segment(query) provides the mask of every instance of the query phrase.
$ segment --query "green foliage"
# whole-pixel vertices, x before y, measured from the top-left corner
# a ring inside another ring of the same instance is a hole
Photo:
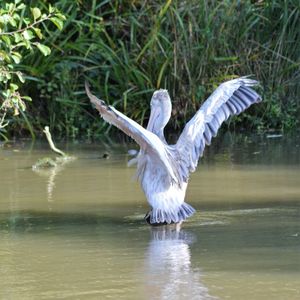
[[[39,49],[42,54],[46,56],[51,53],[51,49],[39,41],[43,39],[43,34],[40,28],[46,21],[51,20],[60,30],[62,27],[62,22],[65,18],[58,10],[49,5],[46,13],[42,12],[38,7],[32,7],[26,6],[22,0],[16,0],[13,2],[6,2],[5,0],[0,9],[0,84],[1,91],[0,98],[0,134],[5,137],[3,132],[8,123],[5,119],[7,114],[12,110],[15,117],[21,112],[25,118],[25,122],[28,122],[26,117],[23,113],[26,107],[25,101],[31,101],[31,97],[22,95],[19,91],[19,86],[25,83],[25,76],[20,65],[26,53],[33,52],[35,48]],[[34,135],[30,124],[27,124],[33,137]]]
[[[300,81],[299,65],[300,41],[299,37],[300,19],[299,1],[292,0],[278,1],[274,0],[262,1],[207,1],[201,0],[179,1],[136,1],[120,0],[84,1],[56,0],[54,5],[67,16],[62,35],[59,31],[61,24],[56,20],[52,21],[58,28],[55,32],[50,24],[44,24],[44,31],[53,33],[45,38],[45,43],[53,46],[51,55],[44,57],[30,54],[23,58],[24,68],[33,80],[26,82],[26,90],[34,99],[28,114],[28,121],[33,128],[41,132],[43,127],[48,123],[52,132],[71,137],[98,135],[111,128],[99,119],[98,115],[92,108],[84,92],[83,84],[85,77],[89,79],[96,94],[140,123],[146,123],[149,110],[149,103],[152,92],[158,88],[167,88],[174,103],[170,127],[181,128],[208,96],[221,82],[236,77],[250,74],[261,82],[259,92],[263,94],[264,101],[228,123],[230,127],[256,128],[261,130],[276,129],[288,130],[296,127],[299,121],[300,107]],[[43,0],[35,0],[33,7],[45,7]],[[16,122],[13,130],[25,125]]]

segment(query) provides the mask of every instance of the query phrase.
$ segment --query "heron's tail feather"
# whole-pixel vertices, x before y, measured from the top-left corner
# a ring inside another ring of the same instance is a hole
[[[145,216],[145,220],[151,225],[164,225],[174,223],[178,223],[185,220],[192,215],[196,211],[193,207],[188,204],[184,202],[182,205],[176,208],[171,208],[167,210],[160,208],[154,208]]]

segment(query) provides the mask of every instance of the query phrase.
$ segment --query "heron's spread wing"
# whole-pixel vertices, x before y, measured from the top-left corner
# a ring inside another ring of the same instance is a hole
[[[104,120],[120,129],[126,134],[135,140],[139,145],[143,151],[149,155],[155,160],[164,168],[170,179],[170,182],[179,182],[178,176],[175,172],[174,168],[168,158],[168,154],[165,146],[157,136],[151,132],[147,130],[140,125],[117,110],[111,106],[106,105],[104,101],[99,99],[91,93],[86,81],[85,86],[86,92],[90,100],[95,106]]]
[[[182,177],[187,180],[189,173],[195,171],[199,157],[202,156],[206,144],[210,145],[212,137],[215,137],[220,126],[226,120],[232,115],[237,115],[245,110],[253,104],[261,101],[261,97],[250,87],[257,85],[257,81],[243,77],[228,81],[220,85],[205,102],[190,121],[186,125],[175,147],[175,152],[177,155],[177,159]]]

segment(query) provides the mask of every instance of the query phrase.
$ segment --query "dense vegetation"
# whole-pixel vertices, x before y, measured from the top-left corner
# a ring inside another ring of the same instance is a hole
[[[300,4],[299,0],[237,1],[213,1],[196,0],[182,1],[94,0],[88,1],[58,0],[50,1],[66,18],[62,32],[51,22],[41,24],[45,34],[43,43],[51,48],[51,54],[43,57],[39,52],[21,53],[24,60],[16,67],[24,72],[26,81],[22,87],[21,93],[31,96],[32,100],[27,106],[26,117],[7,114],[6,118],[10,123],[5,129],[8,136],[30,134],[41,133],[44,126],[49,124],[51,131],[59,135],[79,138],[96,136],[107,131],[108,125],[101,121],[89,103],[84,91],[84,81],[88,77],[94,93],[141,123],[146,123],[149,110],[149,100],[154,89],[167,87],[173,100],[173,111],[170,128],[180,128],[186,122],[216,86],[225,80],[239,76],[251,74],[262,83],[258,90],[263,96],[264,102],[226,123],[231,129],[244,128],[264,131],[269,129],[286,130],[296,128],[299,123],[300,107]],[[47,9],[49,1],[31,0],[30,7],[38,7],[41,11]]]
[[[37,48],[45,57],[51,53],[51,49],[42,43],[43,37],[43,32],[40,28],[45,22],[51,22],[57,26],[61,31],[65,18],[56,8],[49,5],[47,11],[42,11],[37,7],[26,6],[21,0],[14,0],[14,2],[3,3],[0,9],[0,86],[1,90],[0,115],[0,137],[7,139],[4,133],[9,123],[6,119],[6,115],[13,112],[13,116],[17,116],[21,113],[33,137],[34,135],[33,129],[24,112],[26,108],[25,101],[31,101],[30,97],[20,93],[19,86],[25,83],[25,74],[18,68],[24,57],[27,52],[33,53]]]

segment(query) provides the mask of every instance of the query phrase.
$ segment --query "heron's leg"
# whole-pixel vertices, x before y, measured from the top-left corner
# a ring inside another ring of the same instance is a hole
[[[144,218],[145,221],[150,225],[151,225],[150,221],[150,217],[151,211],[150,211],[148,212],[147,212]]]

